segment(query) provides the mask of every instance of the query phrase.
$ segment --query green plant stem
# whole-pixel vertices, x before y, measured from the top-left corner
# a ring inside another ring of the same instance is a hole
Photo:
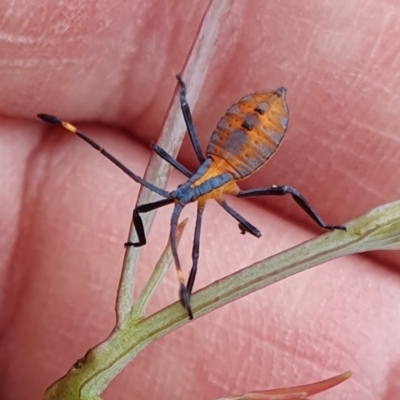
[[[196,318],[225,305],[237,299],[287,277],[341,256],[366,251],[381,249],[400,249],[400,200],[377,208],[362,216],[346,224],[347,232],[337,231],[325,234],[254,264],[214,283],[194,294],[192,298],[192,308]],[[176,303],[143,320],[129,316],[121,326],[117,327],[107,340],[89,351],[78,367],[74,366],[67,375],[49,388],[45,396],[45,400],[98,400],[101,393],[113,378],[146,346],[161,337],[189,322],[185,311],[179,303]]]

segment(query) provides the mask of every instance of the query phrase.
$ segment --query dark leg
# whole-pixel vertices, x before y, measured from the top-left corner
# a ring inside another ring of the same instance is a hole
[[[234,218],[239,222],[239,227],[243,235],[247,232],[259,238],[261,235],[260,231],[246,220],[242,216],[229,206],[225,200],[218,201],[217,201],[221,206],[226,211]],[[154,144],[150,147],[163,159],[184,175],[190,179],[194,174],[187,170],[186,168],[159,146]]]
[[[205,161],[206,160],[202,152],[198,139],[194,126],[189,105],[186,98],[186,86],[179,74],[176,77],[180,85],[180,100],[182,113],[184,118],[189,135],[191,142],[197,157],[201,165]]]
[[[192,293],[194,283],[196,276],[199,257],[200,241],[200,237],[202,218],[204,210],[204,207],[198,206],[196,220],[194,239],[193,243],[192,256],[192,266],[189,277],[187,287],[188,294],[189,300]]]
[[[225,200],[216,201],[234,218],[239,222],[239,228],[242,234],[244,234],[247,232],[257,237],[261,237],[261,232],[255,227],[246,220],[238,213],[228,205]],[[156,153],[158,155],[167,162],[184,175],[190,179],[194,174],[189,171],[181,164],[164,150],[160,147],[158,145],[152,144],[151,147]]]
[[[129,246],[138,247],[142,246],[146,244],[146,240],[144,228],[142,220],[139,213],[144,213],[149,212],[174,202],[174,199],[165,199],[151,203],[144,204],[136,207],[133,212],[133,221],[134,225],[138,238],[138,242],[134,243],[135,242],[127,242],[124,244],[126,248]]]
[[[285,185],[283,186],[274,186],[267,188],[261,188],[244,191],[240,191],[237,197],[244,197],[263,196],[267,195],[284,196],[282,195],[290,194],[295,201],[316,223],[321,227],[328,230],[340,229],[341,230],[346,230],[346,226],[336,225],[327,225],[302,195],[295,189],[291,187]]]
[[[79,130],[74,126],[67,122],[63,121],[56,117],[51,115],[45,114],[38,114],[37,116],[42,120],[47,123],[55,125],[59,125],[63,127],[67,130],[76,135],[93,147],[125,173],[132,179],[143,186],[165,198],[169,198],[169,193],[162,189],[155,186],[149,182],[138,176],[131,171],[112,155],[108,151],[104,149],[89,137]]]
[[[217,200],[218,204],[226,211],[235,219],[239,222],[239,230],[240,228],[242,234],[244,234],[248,232],[258,238],[262,237],[261,236],[261,232],[255,227],[251,224],[238,213],[227,204],[225,200],[221,199],[222,200]]]
[[[189,178],[191,178],[193,174],[163,149],[157,145],[153,144],[152,143],[151,147],[156,153],[160,157],[167,162],[184,175]]]
[[[171,249],[175,265],[177,275],[180,287],[179,289],[181,302],[183,306],[188,312],[189,319],[193,319],[193,315],[192,311],[190,307],[190,296],[186,287],[185,282],[180,264],[177,248],[176,236],[179,217],[184,206],[179,203],[176,204],[171,218],[170,241]]]

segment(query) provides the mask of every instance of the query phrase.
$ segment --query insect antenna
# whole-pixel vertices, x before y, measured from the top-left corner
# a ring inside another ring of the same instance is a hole
[[[76,135],[86,142],[96,150],[100,152],[104,156],[120,169],[132,179],[143,186],[165,198],[169,198],[169,192],[158,187],[154,185],[135,174],[111,154],[106,150],[85,134],[70,123],[63,121],[57,117],[52,115],[46,114],[38,114],[37,117],[48,124],[57,125],[61,126],[70,132]]]

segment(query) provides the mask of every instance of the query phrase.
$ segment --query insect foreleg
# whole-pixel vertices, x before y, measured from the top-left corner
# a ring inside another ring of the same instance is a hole
[[[124,244],[126,248],[129,246],[138,247],[142,246],[146,244],[146,239],[145,232],[142,220],[139,213],[144,213],[149,212],[174,202],[174,199],[165,199],[150,203],[145,204],[135,207],[133,213],[133,222],[138,238],[138,242],[127,242]]]

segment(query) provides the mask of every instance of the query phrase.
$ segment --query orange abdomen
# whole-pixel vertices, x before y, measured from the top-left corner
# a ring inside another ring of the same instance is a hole
[[[207,157],[218,158],[226,161],[230,166],[234,179],[244,179],[264,165],[276,151],[284,136],[288,123],[288,109],[285,99],[286,89],[280,88],[271,92],[258,92],[244,97],[237,103],[231,106],[219,122],[211,137],[206,153]]]

